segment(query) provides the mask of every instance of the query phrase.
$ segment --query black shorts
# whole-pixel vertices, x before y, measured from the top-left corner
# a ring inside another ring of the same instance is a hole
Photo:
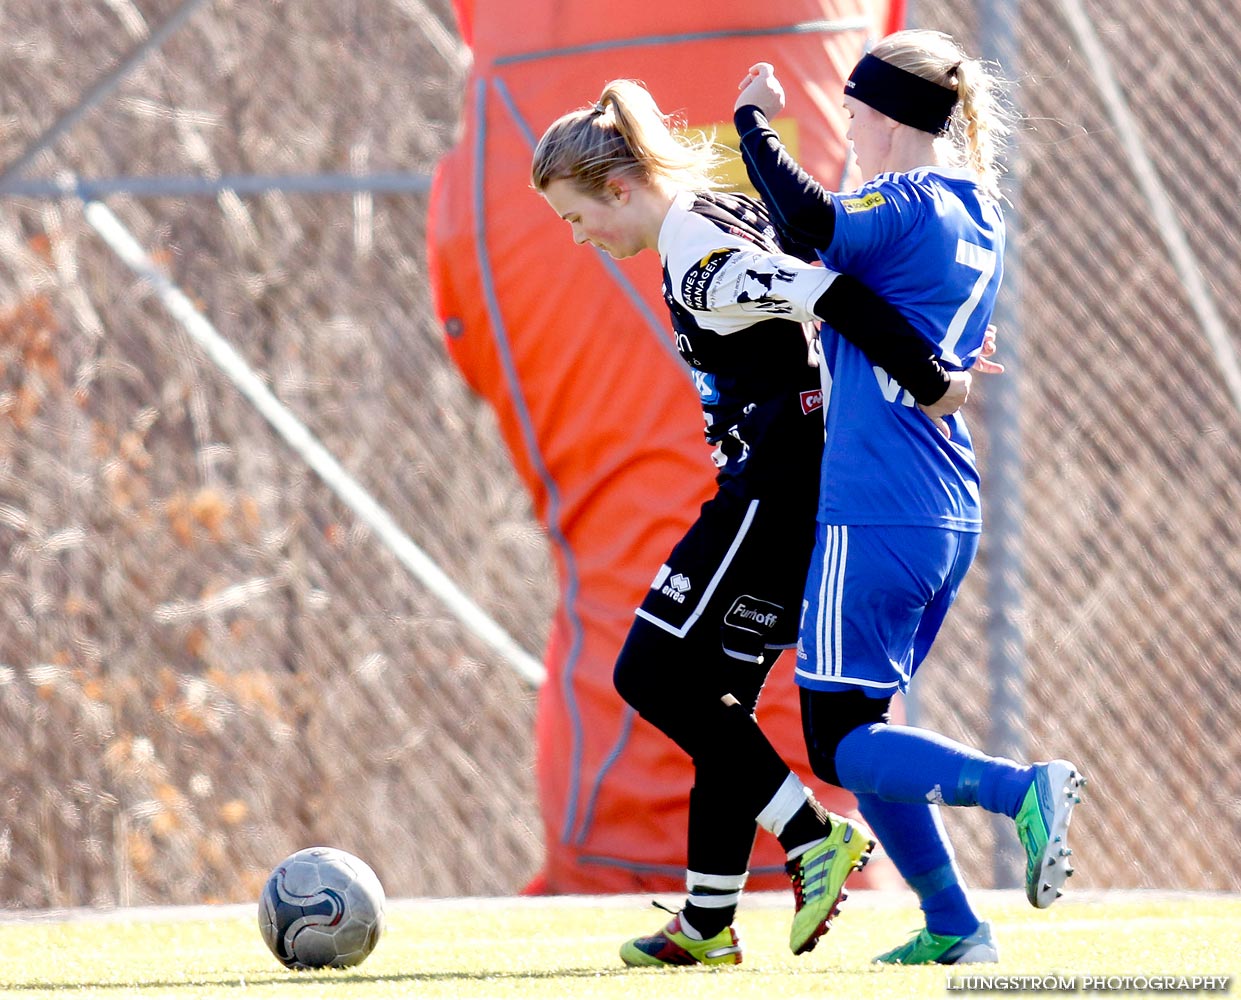
[[[704,504],[699,517],[660,568],[636,615],[676,637],[705,641],[715,632],[724,652],[734,659],[763,663],[765,650],[789,648],[796,644],[803,592],[814,542],[816,497],[812,491],[790,489],[788,493],[760,498],[735,496],[723,491]]]

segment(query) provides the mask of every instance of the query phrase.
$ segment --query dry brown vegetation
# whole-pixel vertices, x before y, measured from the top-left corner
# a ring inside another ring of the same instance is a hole
[[[540,836],[530,770],[533,692],[460,627],[289,450],[88,227],[77,200],[8,199],[0,223],[5,267],[0,293],[0,733],[8,752],[0,777],[0,906],[252,898],[265,871],[293,848],[330,842],[367,856],[394,894],[515,892],[538,865]],[[540,651],[554,593],[544,545],[487,411],[448,366],[425,292],[424,196],[270,195],[254,198],[112,199],[109,206],[281,398],[449,574],[531,650]],[[362,171],[428,172],[455,132],[465,65],[446,3],[209,3],[28,171],[31,176],[298,174]],[[5,5],[5,97],[0,159],[13,159],[178,5],[167,1],[59,5],[31,2]]]

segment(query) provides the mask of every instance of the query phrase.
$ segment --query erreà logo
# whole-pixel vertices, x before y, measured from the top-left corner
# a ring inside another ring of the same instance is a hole
[[[801,407],[804,414],[808,414],[821,408],[823,404],[823,392],[821,389],[804,391],[800,393],[800,397]]]
[[[684,604],[686,597],[686,592],[691,589],[690,580],[682,574],[678,573],[670,578],[660,591],[662,595],[670,598],[678,604]]]
[[[688,577],[680,573],[672,575],[670,566],[662,564],[650,588],[659,591],[662,595],[670,598],[679,604],[684,603],[686,594],[691,588],[691,583]]]

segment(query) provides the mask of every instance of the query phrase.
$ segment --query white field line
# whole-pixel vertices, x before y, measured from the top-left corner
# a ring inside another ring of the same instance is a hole
[[[0,910],[0,925],[43,923],[104,922],[140,923],[198,921],[257,917],[257,903],[109,908],[88,907],[40,910]],[[386,909],[389,913],[471,910],[606,909],[649,909],[653,896],[676,900],[680,892],[635,894],[492,897],[412,898],[388,899]],[[1216,899],[1241,901],[1241,892],[1120,889],[1073,891],[1055,905],[1059,914],[1077,906],[1095,904],[1145,904],[1159,902],[1202,901]],[[916,897],[908,890],[858,890],[850,890],[848,910],[917,909]],[[748,909],[781,909],[791,907],[791,894],[781,891],[746,892],[742,906]],[[1025,901],[1024,889],[1006,890],[971,890],[971,897],[983,906],[1005,904],[1022,905]],[[1065,926],[1057,921],[1055,930]]]

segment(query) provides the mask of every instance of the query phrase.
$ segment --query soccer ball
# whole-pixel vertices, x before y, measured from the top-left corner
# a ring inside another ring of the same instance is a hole
[[[373,951],[383,930],[385,894],[375,872],[364,862],[343,850],[327,847],[310,847],[290,855],[274,869],[267,880],[259,902],[258,920],[263,939],[279,961],[288,968],[299,969],[355,966]]]

